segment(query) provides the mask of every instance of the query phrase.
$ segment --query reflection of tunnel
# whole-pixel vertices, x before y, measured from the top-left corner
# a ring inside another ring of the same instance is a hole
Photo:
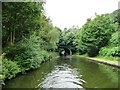
[[[72,52],[69,48],[63,47],[63,51],[62,49],[59,53],[60,56],[62,56],[72,55]],[[65,53],[62,53],[63,52]]]

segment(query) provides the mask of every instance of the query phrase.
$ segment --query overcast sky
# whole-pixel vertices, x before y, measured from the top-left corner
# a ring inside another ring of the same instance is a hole
[[[62,31],[65,27],[69,28],[73,25],[78,25],[80,27],[85,23],[87,18],[90,18],[95,16],[95,11],[97,14],[101,14],[110,13],[117,9],[118,9],[118,3],[120,0],[46,0],[46,5],[44,6],[46,13],[47,17],[48,15],[52,21],[53,25],[54,25],[62,29]]]

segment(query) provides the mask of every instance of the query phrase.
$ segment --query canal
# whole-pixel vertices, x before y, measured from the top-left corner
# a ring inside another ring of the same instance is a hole
[[[78,57],[74,56],[68,59],[60,58],[60,57],[50,61],[43,63],[39,69],[32,71],[28,72],[24,75],[18,75],[17,77],[10,80],[8,80],[5,82],[5,86],[3,86],[3,90],[4,90],[4,88],[41,88],[85,88],[83,89],[90,88],[118,88],[118,73],[120,72],[119,69],[111,67],[106,65],[100,64],[94,62],[90,62],[90,61],[83,58]]]

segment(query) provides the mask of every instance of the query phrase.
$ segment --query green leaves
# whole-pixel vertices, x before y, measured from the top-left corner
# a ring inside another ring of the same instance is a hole
[[[5,52],[6,53],[5,58],[6,58],[3,62],[3,75],[5,75],[5,78],[9,78],[9,79],[13,77],[19,72],[24,72],[27,70],[39,68],[41,63],[48,60],[52,57],[51,54],[48,53],[48,51],[54,51],[57,47],[56,43],[59,41],[59,38],[61,31],[59,28],[53,26],[51,23],[50,19],[45,16],[44,14],[43,3],[41,2],[3,2],[3,16],[2,20],[3,28],[2,34],[3,46],[3,52]]]
[[[119,47],[105,47],[101,48],[100,52],[99,52],[101,56],[105,56],[114,57],[120,57],[120,52]]]
[[[117,24],[116,24],[110,19],[110,15],[108,14],[104,14],[102,15],[97,15],[95,19],[89,21],[84,25],[83,26],[80,30],[80,31],[78,32],[82,34],[78,34],[77,39],[76,39],[78,43],[78,47],[79,51],[86,51],[86,47],[87,47],[87,51],[91,48],[89,47],[93,47],[94,46],[99,48],[97,49],[99,49],[104,46],[108,45],[109,40],[113,32],[114,33],[116,30],[117,32]],[[83,48],[84,46],[84,50]]]
[[[118,23],[120,26],[120,9],[119,9],[115,11],[111,14],[111,19]]]
[[[74,53],[77,51],[76,46],[77,44],[75,40],[76,36],[75,38],[76,31],[74,32],[75,29],[73,28],[74,29],[70,28],[72,29],[67,31],[62,32],[61,37],[60,35],[60,39],[58,43],[58,50],[60,51],[65,48],[68,48],[73,51],[71,52]]]
[[[6,59],[7,58],[4,58],[2,64],[3,64],[2,67],[2,73],[4,77],[4,80],[6,78],[10,79],[14,77],[15,77],[16,74],[20,72],[20,69],[16,62],[11,61]]]
[[[119,36],[120,32],[118,31],[114,33],[113,33],[110,39],[109,46],[101,48],[100,53],[100,55],[105,56],[116,57],[120,57],[120,51],[119,47],[120,43],[119,40],[120,42],[120,37]]]
[[[40,19],[43,12],[42,13],[43,8],[42,3],[28,2],[30,3],[26,2],[3,2],[2,9],[3,7],[2,13],[3,19],[2,17],[3,31],[3,46],[8,45],[9,41],[13,43],[16,42],[17,42],[23,38],[23,36],[26,37],[30,35],[30,33],[36,30],[40,29]],[[11,33],[12,31],[12,35],[10,35]],[[9,40],[12,39],[12,41]]]
[[[120,44],[120,38],[119,34],[120,36],[120,31],[116,31],[118,32],[113,33],[111,39],[110,38],[110,43],[108,43],[112,46],[119,46]]]

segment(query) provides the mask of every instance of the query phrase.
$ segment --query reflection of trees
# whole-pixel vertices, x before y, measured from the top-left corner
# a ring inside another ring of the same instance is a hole
[[[77,69],[78,73],[80,76],[82,75],[82,77],[79,78],[83,79],[86,83],[83,84],[84,87],[91,88],[114,88],[118,87],[118,76],[117,72],[112,70],[111,68],[106,66],[107,65],[100,65],[96,63],[91,62],[91,60],[89,63],[89,61],[82,58],[73,58],[77,60],[72,60],[70,64],[71,64],[72,67]],[[110,69],[106,69],[105,67],[109,68]],[[102,69],[104,70],[101,70]]]
[[[40,65],[42,66],[40,68],[33,71],[28,72],[26,75],[21,75],[17,77],[6,82],[6,87],[9,88],[34,88],[38,86],[39,88],[39,86],[46,76],[48,74],[54,69],[55,64],[55,60],[50,60],[52,61],[49,61]]]
[[[112,82],[117,84],[117,88],[118,86],[118,78],[120,77],[119,72],[120,74],[120,70],[117,69],[112,67],[100,64],[100,66],[99,67],[102,72],[106,74],[111,81]]]

